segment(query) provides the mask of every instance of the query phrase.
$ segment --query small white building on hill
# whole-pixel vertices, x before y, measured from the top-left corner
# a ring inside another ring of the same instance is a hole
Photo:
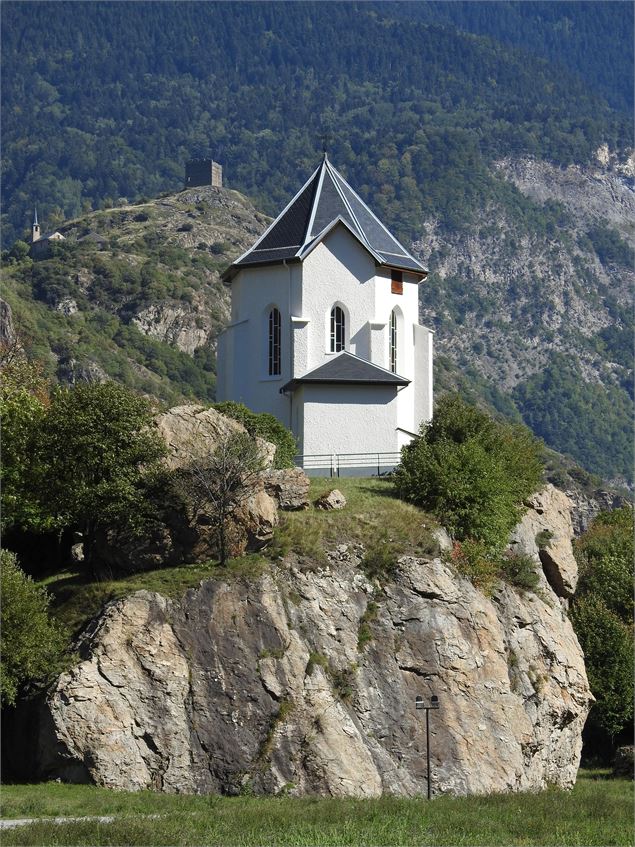
[[[318,468],[325,463],[310,457],[347,454],[395,454],[432,415],[433,331],[419,325],[418,287],[427,274],[426,269],[396,240],[325,157],[319,167],[255,244],[225,271],[223,279],[231,288],[231,322],[219,338],[217,400],[237,400],[257,412],[271,413],[294,432],[307,469]]]

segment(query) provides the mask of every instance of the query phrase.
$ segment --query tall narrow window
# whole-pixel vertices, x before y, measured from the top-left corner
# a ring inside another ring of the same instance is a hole
[[[275,307],[269,312],[268,323],[268,373],[272,376],[276,376],[281,374],[281,315],[279,310]]]
[[[393,373],[397,373],[397,316],[394,310],[390,314],[389,333],[389,351],[390,371]]]
[[[345,314],[342,308],[335,305],[331,311],[330,322],[330,352],[339,352],[345,350],[346,324]]]

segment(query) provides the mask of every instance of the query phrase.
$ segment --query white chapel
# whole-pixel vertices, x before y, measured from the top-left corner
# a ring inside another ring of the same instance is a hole
[[[324,467],[319,458],[330,455],[396,454],[432,416],[433,332],[419,324],[419,286],[428,272],[384,226],[324,155],[322,163],[255,244],[226,270],[222,278],[231,289],[231,320],[218,341],[217,399],[241,402],[254,411],[271,413],[294,433],[305,469]]]

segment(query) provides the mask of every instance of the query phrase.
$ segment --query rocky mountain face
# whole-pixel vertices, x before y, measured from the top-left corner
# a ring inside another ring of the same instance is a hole
[[[502,584],[488,597],[458,575],[439,557],[400,559],[397,577],[388,581],[369,580],[360,567],[362,546],[341,545],[329,553],[327,566],[288,557],[254,582],[207,580],[176,602],[145,590],[108,605],[80,638],[78,665],[62,675],[31,725],[33,768],[41,777],[91,782],[111,788],[235,794],[240,792],[372,796],[388,793],[410,796],[426,792],[424,713],[414,710],[414,696],[438,696],[441,707],[430,715],[433,792],[459,794],[538,789],[550,784],[572,786],[580,758],[581,732],[591,700],[582,654],[564,608],[577,580],[570,545],[571,527],[568,498],[550,487],[535,499],[512,541],[545,568],[538,591],[526,593]],[[533,537],[539,527],[550,527],[549,568]]]
[[[421,286],[421,321],[437,329],[436,350],[461,365],[473,364],[480,374],[506,392],[543,368],[553,352],[562,352],[580,364],[585,380],[609,385],[622,375],[623,362],[603,346],[594,342],[601,330],[612,325],[623,329],[623,320],[630,315],[635,272],[630,262],[618,263],[603,255],[587,236],[594,227],[612,226],[631,248],[635,248],[635,192],[633,186],[635,161],[632,156],[621,164],[612,162],[608,150],[600,149],[596,168],[573,165],[562,169],[543,161],[505,159],[496,163],[497,172],[536,204],[557,203],[562,217],[558,228],[549,227],[543,234],[527,231],[521,219],[494,202],[472,233],[453,233],[440,229],[435,221],[427,221],[415,246],[433,272],[429,281]]]

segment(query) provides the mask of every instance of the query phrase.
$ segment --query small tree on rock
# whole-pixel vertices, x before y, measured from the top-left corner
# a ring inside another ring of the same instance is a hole
[[[225,565],[229,557],[231,526],[238,513],[255,491],[266,464],[262,450],[251,436],[242,432],[235,432],[225,436],[211,453],[205,454],[204,438],[197,439],[190,449],[191,459],[177,473],[176,487],[186,501],[194,518],[200,522],[201,517],[206,517],[214,531],[221,565]]]

